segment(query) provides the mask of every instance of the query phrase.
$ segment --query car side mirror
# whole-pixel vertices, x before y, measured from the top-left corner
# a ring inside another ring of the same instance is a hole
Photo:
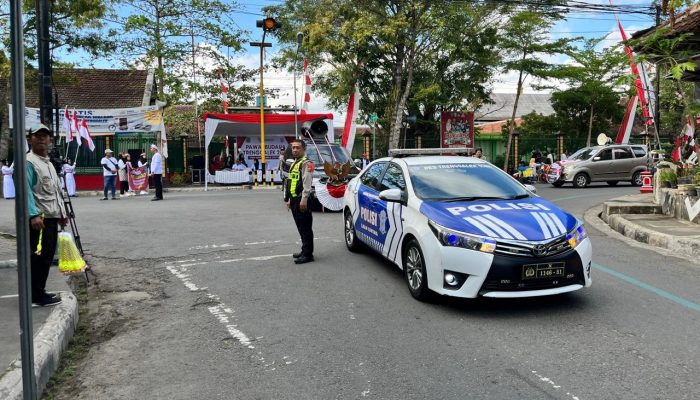
[[[379,193],[379,198],[385,201],[392,202],[396,202],[400,203],[405,204],[406,198],[405,192],[400,189],[388,189]]]
[[[593,158],[593,161],[600,161],[601,159],[601,157],[597,156]]]
[[[525,184],[524,187],[529,191],[536,194],[537,192],[537,190],[535,186],[530,184]]]

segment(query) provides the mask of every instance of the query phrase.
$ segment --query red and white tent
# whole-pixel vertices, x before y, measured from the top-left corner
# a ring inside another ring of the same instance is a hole
[[[260,113],[231,114],[205,113],[203,117],[205,124],[205,164],[207,179],[209,174],[209,146],[214,136],[260,137]],[[265,137],[295,137],[297,133],[295,129],[295,117],[293,113],[287,114],[264,114],[265,132]],[[325,121],[328,126],[327,139],[332,143],[334,139],[332,114],[298,114],[296,119],[299,128],[320,120]]]

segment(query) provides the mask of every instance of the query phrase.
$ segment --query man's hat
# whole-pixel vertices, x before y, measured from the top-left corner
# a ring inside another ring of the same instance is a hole
[[[52,131],[46,126],[42,124],[33,124],[29,129],[28,137],[41,131],[43,131],[49,135],[53,135]]]
[[[150,147],[150,149],[153,149],[158,150],[158,148],[155,144],[151,144]]]
[[[108,148],[104,150],[105,154],[109,153],[113,153],[114,152],[110,149]]]

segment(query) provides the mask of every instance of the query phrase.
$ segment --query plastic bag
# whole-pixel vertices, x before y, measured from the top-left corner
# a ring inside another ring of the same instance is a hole
[[[67,275],[82,273],[86,267],[86,263],[82,257],[76,245],[72,233],[63,231],[58,233],[59,267],[59,271]]]

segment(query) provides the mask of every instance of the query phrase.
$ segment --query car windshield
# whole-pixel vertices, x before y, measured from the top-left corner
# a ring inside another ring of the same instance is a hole
[[[322,165],[324,160],[330,163],[338,162],[345,165],[348,161],[352,162],[346,149],[340,146],[330,146],[326,144],[314,146],[312,143],[307,143],[306,151],[306,155],[315,165]]]
[[[490,164],[460,163],[442,164],[420,165],[409,167],[410,177],[416,195],[426,201],[466,201],[484,199],[512,199],[529,197],[529,192],[512,178]]]
[[[597,149],[593,148],[584,148],[579,150],[567,158],[570,160],[586,160],[592,157],[597,151]]]

